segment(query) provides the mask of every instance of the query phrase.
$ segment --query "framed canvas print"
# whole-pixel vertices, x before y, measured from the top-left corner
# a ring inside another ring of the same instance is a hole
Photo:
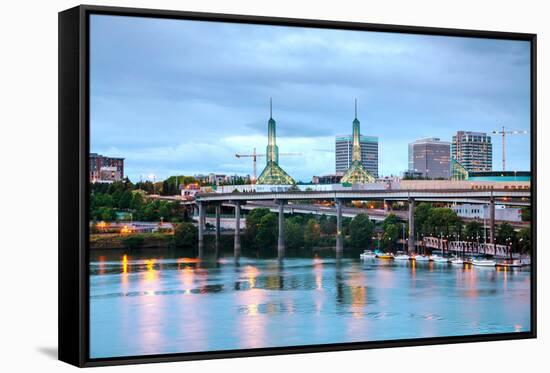
[[[59,13],[59,359],[78,366],[89,366],[530,338],[536,337],[536,35],[528,34],[123,8],[80,6]]]

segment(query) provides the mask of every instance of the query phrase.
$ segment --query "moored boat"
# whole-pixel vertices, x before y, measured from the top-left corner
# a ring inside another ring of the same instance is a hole
[[[521,260],[515,260],[509,261],[511,260],[505,260],[507,261],[498,262],[494,265],[498,268],[517,268],[522,267],[522,265]]]
[[[394,255],[391,253],[377,253],[376,256],[376,258],[381,259],[394,259]]]
[[[373,251],[369,250],[364,250],[364,252],[360,254],[360,258],[363,259],[368,259],[375,258],[376,256],[376,255]]]
[[[475,266],[492,267],[493,267],[496,265],[496,261],[492,259],[478,259],[474,258],[471,263]]]
[[[432,260],[437,263],[447,263],[450,261],[446,258],[438,255],[434,255],[433,257],[432,255]]]
[[[420,262],[428,262],[430,261],[430,257],[426,255],[415,255],[414,258],[415,261]]]
[[[454,265],[462,265],[464,264],[464,260],[462,258],[456,257],[457,258],[452,258],[449,262]]]
[[[409,260],[410,258],[410,256],[406,254],[399,254],[394,257],[395,260]]]

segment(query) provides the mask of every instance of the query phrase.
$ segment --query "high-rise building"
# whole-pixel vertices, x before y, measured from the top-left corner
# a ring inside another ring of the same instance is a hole
[[[442,141],[438,138],[424,138],[409,144],[408,154],[409,162],[409,171],[415,172],[426,178],[433,179],[449,179],[451,176],[451,170],[450,143]]]
[[[361,152],[361,162],[364,168],[371,173],[374,177],[378,178],[378,138],[374,136],[367,136],[359,135],[359,141]],[[353,135],[343,135],[335,137],[335,154],[336,174],[343,174],[348,170],[352,163]]]
[[[491,137],[485,133],[465,131],[459,131],[452,137],[451,154],[452,158],[461,164],[467,171],[492,171],[492,146]]]
[[[89,160],[89,176],[90,182],[110,182],[119,181],[124,178],[124,158],[107,157],[96,153],[90,153]]]

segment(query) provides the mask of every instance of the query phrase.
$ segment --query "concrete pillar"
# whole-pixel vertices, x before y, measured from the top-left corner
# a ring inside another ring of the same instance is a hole
[[[343,247],[342,214],[342,201],[338,199],[336,202],[337,223],[336,244],[336,250],[337,254],[341,253],[343,251]]]
[[[220,230],[221,227],[220,222],[221,205],[216,203],[215,207],[215,230],[216,228],[215,235],[215,243],[216,257],[219,257],[220,235],[221,233]]]
[[[204,245],[204,233],[205,211],[206,207],[202,202],[198,202],[198,241],[199,257],[202,257],[203,253]]]
[[[415,250],[414,233],[415,226],[414,228],[414,214],[415,202],[413,198],[409,198],[409,204],[408,219],[409,225],[408,246],[408,251],[410,252],[414,252]]]
[[[235,224],[234,245],[234,256],[236,260],[239,259],[241,251],[240,232],[240,216],[241,212],[240,203],[239,201],[235,202]]]
[[[495,206],[494,199],[495,198],[491,197],[489,206],[490,222],[490,243],[493,244],[495,243]]]
[[[284,258],[285,252],[285,242],[284,233],[285,235],[284,226],[284,209],[285,201],[281,200],[277,202],[279,206],[278,227],[278,258],[280,259]]]

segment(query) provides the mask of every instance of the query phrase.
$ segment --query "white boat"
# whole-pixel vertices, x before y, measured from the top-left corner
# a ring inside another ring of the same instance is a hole
[[[408,260],[410,259],[409,255],[405,254],[399,254],[394,257],[395,260]]]
[[[374,252],[370,250],[365,250],[364,252],[360,254],[360,259],[368,259],[375,258],[375,256],[376,256]]]
[[[521,260],[515,260],[509,261],[511,260],[507,260],[502,262],[498,262],[494,265],[498,268],[517,268],[522,267],[522,265]]]
[[[494,267],[496,265],[496,261],[491,259],[473,259],[471,263],[475,266]]]
[[[438,255],[434,255],[433,257],[432,255],[432,260],[437,263],[448,263],[448,259],[444,257]]]
[[[430,261],[430,257],[426,255],[415,255],[414,258],[415,261],[420,262],[428,262]]]
[[[464,264],[464,260],[461,258],[456,257],[456,258],[451,259],[450,262],[451,264],[456,265],[462,265]]]

